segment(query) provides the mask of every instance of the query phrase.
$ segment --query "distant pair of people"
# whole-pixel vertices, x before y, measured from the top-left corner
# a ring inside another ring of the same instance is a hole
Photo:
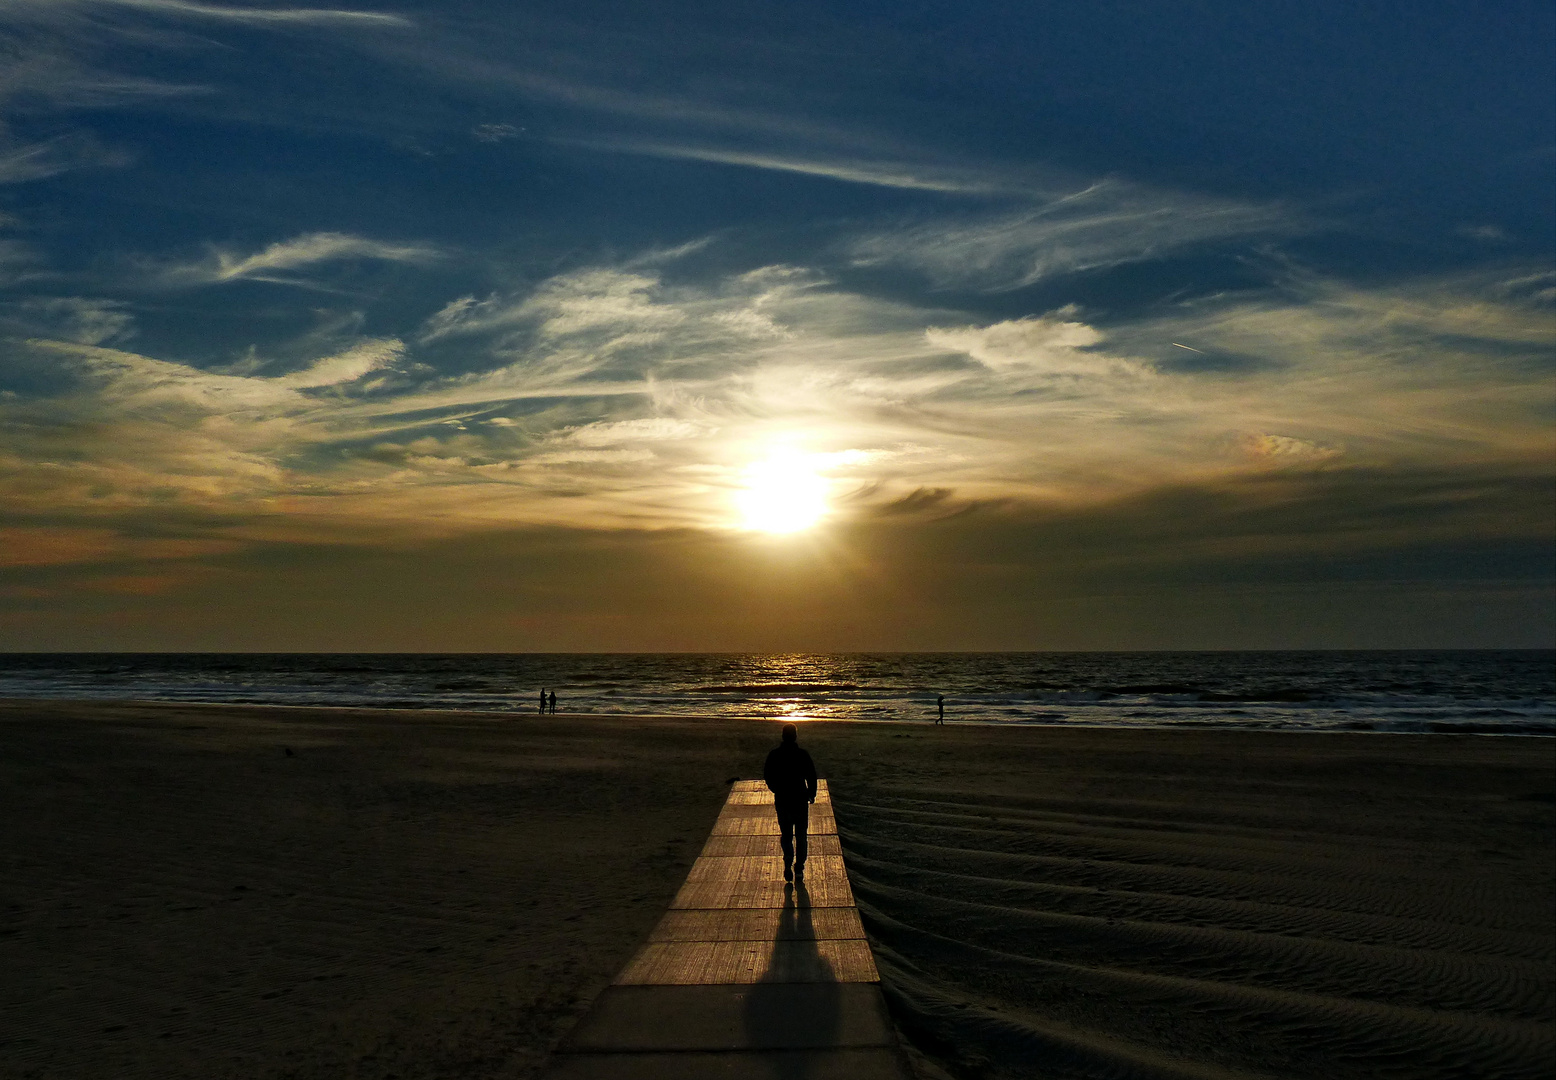
[[[773,793],[784,863],[784,881],[802,882],[808,850],[808,806],[816,801],[818,778],[813,760],[807,751],[798,746],[796,725],[784,724],[781,744],[772,750],[766,758],[763,775],[767,787]]]
[[[549,693],[543,689],[540,694],[539,713],[544,714],[549,713],[554,714],[556,710],[557,699],[554,691]]]

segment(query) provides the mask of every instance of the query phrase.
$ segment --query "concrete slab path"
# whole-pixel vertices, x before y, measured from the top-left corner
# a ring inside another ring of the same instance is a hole
[[[704,848],[666,914],[643,946],[553,1055],[546,1080],[712,1080],[908,1080],[846,874],[826,782],[821,781],[809,823],[810,851],[803,884],[784,883],[773,798],[760,781],[737,781]]]

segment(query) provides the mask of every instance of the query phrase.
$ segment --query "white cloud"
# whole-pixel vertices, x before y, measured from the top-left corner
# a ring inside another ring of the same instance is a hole
[[[1510,239],[1507,233],[1501,226],[1493,224],[1463,225],[1455,230],[1456,234],[1472,239],[1487,243],[1503,243]]]
[[[625,274],[613,271],[595,271],[558,278],[543,287],[520,308],[520,315],[541,316],[540,330],[543,335],[554,338],[593,330],[629,327],[657,329],[682,320],[683,314],[677,308],[655,302],[651,294],[657,283],[656,279],[636,274]]]
[[[893,161],[815,151],[789,153],[741,151],[713,146],[700,146],[633,138],[614,139],[554,139],[557,143],[611,153],[622,153],[803,174],[842,182],[911,190],[981,195],[1012,194],[1026,190],[988,172],[954,168],[922,161]]]
[[[40,260],[36,251],[30,246],[20,241],[0,238],[0,284],[11,284],[35,275]]]
[[[631,442],[655,442],[691,438],[706,433],[703,427],[685,421],[666,417],[650,417],[622,421],[598,422],[566,430],[564,436],[568,441],[582,446],[605,447]]]
[[[1209,241],[1290,233],[1302,227],[1294,214],[1284,207],[1215,200],[1110,181],[1013,213],[909,225],[859,236],[843,244],[843,254],[858,266],[904,267],[922,272],[937,286],[974,288],[995,291],[1018,289],[1054,276],[1154,258]]]
[[[1251,455],[1278,464],[1308,464],[1332,459],[1341,455],[1343,451],[1336,447],[1320,445],[1310,441],[1277,434],[1259,433],[1246,436],[1243,444]]]
[[[184,365],[114,349],[81,346],[70,348],[42,342],[39,346],[73,359],[101,380],[101,398],[116,406],[133,410],[153,409],[169,405],[191,407],[202,412],[219,414],[296,404],[299,400],[295,391],[276,380],[209,373]]]
[[[154,15],[265,25],[325,25],[404,28],[414,26],[411,20],[396,14],[340,9],[296,7],[292,8],[257,7],[242,5],[197,2],[193,0],[9,0],[5,6],[18,7],[53,5],[57,7],[78,6],[132,10]]]
[[[1330,280],[1296,276],[1277,293],[1247,298],[1220,298],[1184,306],[1173,314],[1134,325],[1124,335],[1131,343],[1162,337],[1233,355],[1261,357],[1297,368],[1377,372],[1391,367],[1406,375],[1424,371],[1465,376],[1502,367],[1508,356],[1521,353],[1531,358],[1556,346],[1556,316],[1540,293],[1556,283],[1556,274],[1544,268],[1517,275],[1479,273],[1443,278],[1419,279],[1395,286],[1365,289]]]
[[[640,133],[646,125],[669,125],[735,135],[747,140],[753,135],[833,148],[840,153],[859,154],[879,142],[872,134],[798,116],[792,111],[776,111],[686,94],[615,85],[623,73],[620,64],[599,64],[592,73],[573,63],[565,74],[558,71],[554,52],[532,49],[530,40],[501,39],[453,43],[447,39],[441,48],[403,47],[395,55],[400,62],[422,68],[449,82],[513,91],[568,109],[625,119]],[[594,23],[588,27],[591,48],[606,56],[609,50],[603,39],[610,29]],[[560,142],[610,149],[627,145],[612,139],[582,140],[559,138]],[[637,36],[618,43],[634,52],[641,52],[645,41]]]
[[[523,129],[507,123],[486,123],[478,125],[471,129],[471,135],[478,141],[488,143],[497,143],[518,137]]]
[[[0,184],[12,184],[43,179],[80,168],[123,165],[129,158],[124,153],[108,149],[90,137],[83,135],[66,135],[30,144],[20,145],[0,143]]]
[[[821,460],[847,513],[865,512],[932,488],[958,504],[977,499],[1075,504],[1114,498],[1158,486],[1294,471],[1547,461],[1552,387],[1540,364],[1551,316],[1531,300],[1498,298],[1500,283],[1516,280],[1519,298],[1543,288],[1537,273],[1505,273],[1493,281],[1424,281],[1380,291],[1312,281],[1279,295],[1202,301],[1149,321],[1096,326],[1074,307],[986,324],[850,293],[794,268],[770,268],[703,286],[671,286],[649,274],[604,269],[560,276],[527,292],[448,306],[420,345],[368,340],[284,376],[209,372],[116,350],[57,344],[53,353],[89,373],[72,405],[102,436],[72,449],[71,465],[43,470],[44,452],[13,452],[11,485],[47,502],[68,503],[90,484],[149,491],[153,475],[181,476],[187,498],[235,501],[306,495],[307,514],[442,530],[522,522],[610,526],[717,526],[728,521],[743,467],[781,443]],[[463,363],[489,366],[454,378],[416,364],[425,348],[457,348]],[[1171,341],[1193,341],[1209,366],[1175,365]],[[0,441],[1,455],[42,427],[17,422]],[[742,313],[758,313],[783,333],[753,333]],[[35,407],[17,400],[0,411]]]
[[[6,34],[0,27],[0,105],[20,101],[35,107],[41,103],[60,109],[94,108],[140,99],[188,97],[213,93],[210,87],[124,74],[96,66],[90,59],[93,46],[72,40],[58,40],[69,34]]]
[[[133,333],[134,319],[127,304],[121,301],[78,297],[44,297],[16,301],[0,309],[0,319],[17,325],[24,334],[50,337],[88,345],[98,345],[111,340],[128,337]]]
[[[354,381],[371,372],[393,363],[404,354],[404,344],[398,340],[387,339],[364,342],[342,353],[317,360],[305,369],[270,380],[280,385],[300,389],[334,386]]]
[[[1043,376],[1111,376],[1148,377],[1155,373],[1150,365],[1088,350],[1102,342],[1104,336],[1091,325],[1075,320],[1075,309],[1062,309],[1049,315],[1005,321],[988,326],[946,329],[932,327],[924,332],[929,344],[965,354],[994,371]]]
[[[345,260],[364,259],[413,264],[425,264],[444,258],[444,251],[430,245],[390,243],[336,232],[318,232],[272,244],[260,251],[246,256],[221,247],[212,247],[210,255],[203,260],[163,267],[156,277],[168,285],[198,285],[222,283],[247,279],[289,284],[309,284],[294,272],[318,264]]]
[[[585,449],[554,451],[534,455],[527,459],[531,463],[542,465],[625,465],[646,463],[655,460],[655,455],[650,451],[642,449],[632,450],[620,449],[604,450]]]
[[[656,302],[653,294],[659,279],[648,275],[601,269],[568,274],[551,279],[528,296],[493,295],[482,301],[467,296],[451,302],[428,319],[421,340],[432,341],[445,337],[491,333],[523,326],[533,327],[541,336],[557,339],[587,331],[654,331],[682,319],[680,310]]]
[[[41,107],[64,110],[109,106],[136,100],[214,97],[220,88],[128,73],[124,69],[152,50],[187,50],[193,45],[220,48],[214,41],[196,39],[186,26],[198,26],[205,35],[221,24],[296,33],[305,31],[339,37],[351,31],[404,30],[416,24],[400,14],[325,7],[279,7],[192,0],[0,0],[0,102],[36,111]]]
[[[1498,298],[1516,302],[1520,300],[1543,305],[1556,305],[1556,270],[1541,270],[1499,282],[1495,286],[1493,291]]]
[[[170,405],[216,415],[259,411],[270,417],[314,411],[320,408],[304,391],[340,386],[394,362],[403,354],[404,345],[395,339],[365,341],[336,355],[321,358],[300,371],[276,377],[217,373],[124,351],[89,345],[68,345],[60,342],[34,341],[32,346],[73,362],[97,378],[101,399],[129,411],[155,410]]]

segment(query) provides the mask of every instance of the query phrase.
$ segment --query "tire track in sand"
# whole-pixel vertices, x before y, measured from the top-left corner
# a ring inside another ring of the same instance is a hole
[[[1180,828],[1135,815],[1106,816],[1095,800],[1070,817],[1050,798],[1039,812],[955,791],[944,801],[922,798],[838,801],[840,832],[863,917],[899,1024],[955,1075],[1222,1080],[1283,1077],[1526,1080],[1547,1076],[1556,1048],[1553,936],[1530,922],[1539,897],[1499,898],[1496,879],[1444,880],[1440,864],[1463,853],[1438,849],[1423,863],[1419,843],[1394,835],[1332,837],[1233,817]]]

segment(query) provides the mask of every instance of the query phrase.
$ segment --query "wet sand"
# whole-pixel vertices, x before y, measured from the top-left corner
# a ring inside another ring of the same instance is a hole
[[[755,776],[775,730],[762,722],[273,708],[0,702],[0,1077],[533,1077],[554,1044],[643,941],[685,876],[735,777]],[[848,867],[897,1020],[925,1076],[1355,1077],[1544,1076],[1551,1066],[1556,858],[1556,739],[816,724],[802,734],[831,783]]]

